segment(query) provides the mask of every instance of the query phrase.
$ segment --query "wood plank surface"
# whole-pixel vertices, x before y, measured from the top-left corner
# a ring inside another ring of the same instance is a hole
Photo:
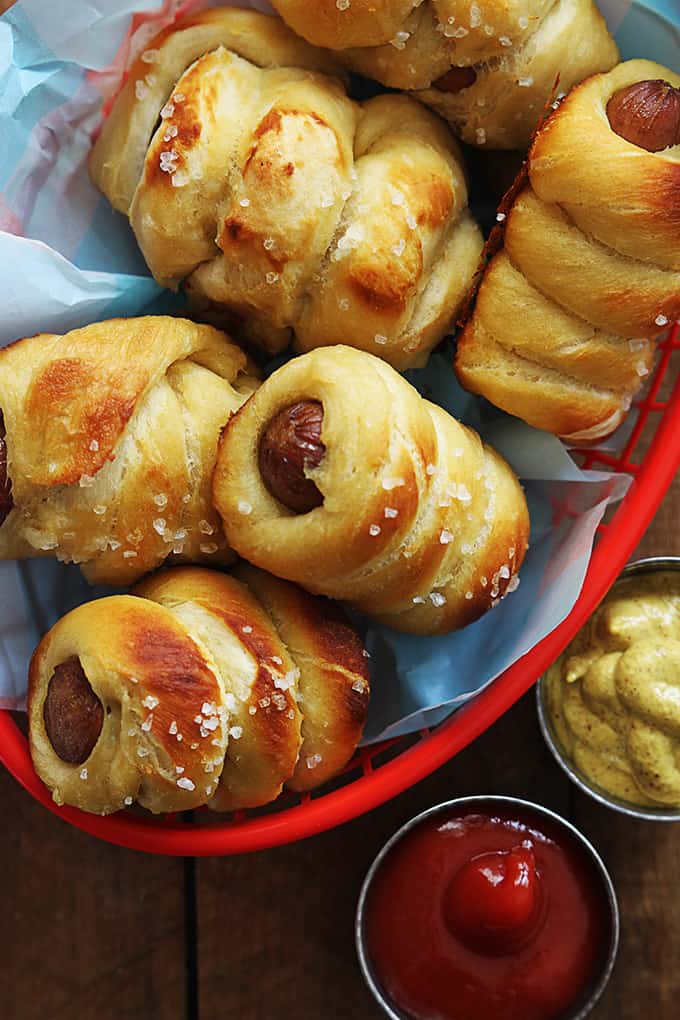
[[[470,793],[510,793],[536,800],[572,817],[601,850],[617,887],[622,917],[622,945],[614,977],[592,1020],[676,1020],[680,995],[680,888],[680,826],[633,822],[597,805],[573,789],[547,752],[537,726],[532,692],[478,741],[430,778],[385,806],[339,829],[295,845],[245,857],[186,862],[148,857],[108,846],[70,828],[33,802],[6,773],[0,772],[4,824],[0,842],[0,937],[4,951],[0,977],[0,1018],[6,1020],[211,1020],[380,1020],[382,1014],[363,985],[353,951],[353,917],[360,884],[375,853],[397,827],[414,814],[442,800]],[[680,554],[680,478],[676,480],[636,555]]]
[[[63,823],[31,799],[7,773],[0,768],[0,800],[3,820],[0,838],[0,944],[3,948],[0,969],[0,1017],[4,1020],[185,1020],[187,985],[185,967],[185,861],[156,858],[106,845]]]

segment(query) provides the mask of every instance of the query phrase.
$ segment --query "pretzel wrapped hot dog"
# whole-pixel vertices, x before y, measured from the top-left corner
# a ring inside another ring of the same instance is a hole
[[[509,466],[474,433],[422,397],[388,365],[370,355],[340,346],[303,355],[276,371],[230,422],[224,434],[214,480],[214,498],[231,544],[247,559],[314,592],[345,600],[392,627],[416,633],[442,633],[471,622],[517,586],[516,575],[528,546],[528,514],[523,494]]]
[[[65,562],[78,562],[89,581],[125,585],[169,559],[227,563],[234,559],[223,538],[209,496],[219,432],[257,384],[245,354],[217,330],[181,319],[160,316],[105,321],[62,335],[41,335],[20,341],[0,351],[0,410],[3,416],[0,443],[0,558],[55,556]]]
[[[576,442],[590,442],[610,434],[622,420],[636,391],[652,368],[656,339],[680,314],[680,76],[650,61],[629,61],[605,75],[595,75],[569,94],[538,134],[529,153],[528,185],[515,199],[505,221],[504,248],[487,267],[473,313],[459,341],[455,368],[463,385],[526,421]]]
[[[329,0],[274,0],[274,5],[296,32],[318,45],[329,47],[347,67],[395,88],[416,91],[416,96],[446,118],[468,144],[504,149],[525,148],[558,78],[563,93],[592,73],[609,69],[618,61],[618,50],[593,0],[407,0],[352,0],[351,4]]]
[[[345,342],[373,352],[401,368],[422,364],[450,326],[471,281],[482,246],[481,235],[467,209],[467,190],[460,153],[444,123],[420,105],[402,96],[380,96],[360,106],[348,98],[339,80],[317,73],[320,66],[334,74],[338,61],[295,38],[278,19],[230,8],[204,12],[160,36],[134,66],[92,153],[91,170],[95,183],[130,220],[143,253],[157,281],[174,288],[184,282],[196,305],[274,353],[294,340],[299,350]]]
[[[217,810],[233,810],[269,803],[284,787],[303,792],[321,784],[341,770],[354,751],[365,721],[369,690],[367,663],[360,640],[338,607],[245,565],[231,576],[200,568],[178,568],[160,572],[137,587],[131,596],[114,596],[80,606],[57,623],[38,646],[30,667],[29,726],[32,757],[38,774],[52,790],[55,801],[107,814],[135,802],[153,811],[177,811],[208,804]]]

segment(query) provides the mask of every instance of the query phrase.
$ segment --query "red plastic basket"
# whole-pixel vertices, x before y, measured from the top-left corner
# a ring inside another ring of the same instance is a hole
[[[9,712],[0,711],[0,760],[33,797],[67,822],[102,839],[134,849],[158,854],[199,856],[232,854],[263,849],[297,840],[336,826],[377,806],[421,780],[468,745],[517,701],[563,650],[607,592],[646,529],[680,465],[680,337],[677,325],[660,347],[661,358],[645,397],[636,405],[634,426],[621,454],[591,449],[579,455],[585,468],[594,466],[633,475],[633,485],[609,522],[600,525],[598,538],[578,601],[565,621],[483,691],[433,730],[362,749],[333,788],[297,797],[286,795],[266,812],[238,813],[227,820],[205,809],[196,813],[191,823],[127,811],[106,817],[94,816],[69,807],[58,808],[33,770],[26,739]]]

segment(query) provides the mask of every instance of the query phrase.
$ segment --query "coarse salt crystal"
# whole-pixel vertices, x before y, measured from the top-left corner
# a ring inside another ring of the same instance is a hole
[[[386,335],[380,334],[375,334],[374,339],[375,343],[379,345],[383,345],[387,343],[388,339]]]
[[[229,729],[229,736],[235,740],[242,738],[243,728],[240,726],[234,726]]]
[[[200,550],[203,554],[210,555],[216,553],[218,550],[218,545],[215,543],[200,543]]]
[[[177,780],[177,786],[182,789],[189,791],[193,791],[195,788],[195,784],[190,778],[186,777],[182,777]]]
[[[409,213],[406,217],[406,222],[409,229],[414,230],[417,228],[417,222],[414,216]]]
[[[138,554],[135,550],[125,550],[123,553],[123,558],[129,559],[132,558],[136,558]]]
[[[504,564],[501,567],[499,571],[499,577],[503,579],[508,579],[510,576],[510,571],[508,566]]]
[[[317,767],[323,760],[321,754],[314,754],[306,757],[306,767],[311,770]],[[340,2],[340,0],[337,1]]]
[[[426,468],[426,473],[427,475],[432,476],[436,474],[437,470],[436,466],[433,464],[428,464]]]
[[[390,40],[390,44],[395,48],[399,50],[404,50],[411,33],[407,31],[398,31],[393,39]]]
[[[86,767],[85,767],[80,770],[79,776],[80,775],[80,780],[87,780],[88,778],[88,771]]]
[[[446,597],[442,593],[438,592],[432,592],[429,596],[432,603],[435,607],[441,607],[446,604]]]
[[[338,306],[341,311],[345,311],[349,310],[350,304],[349,300],[346,298],[342,298],[338,300]]]
[[[390,491],[396,488],[403,486],[405,483],[404,479],[399,477],[388,477],[382,480],[382,488],[387,491]]]
[[[242,500],[238,502],[237,508],[239,513],[244,515],[248,515],[252,513],[253,507],[249,502]]]
[[[264,696],[266,697],[260,698],[258,703],[261,708],[266,708],[271,704],[271,700],[268,696]]]
[[[336,8],[342,12],[347,10],[350,6],[351,0],[336,0]]]
[[[424,604],[425,604],[426,600],[424,597],[420,596],[417,596],[413,597],[412,602],[417,605]]]
[[[520,583],[520,579],[519,575],[514,575],[516,576],[511,577],[508,584],[506,588],[506,594],[514,592],[519,587]]]
[[[523,30],[527,28],[529,23],[529,19],[525,16],[520,16],[518,19],[518,26]]]
[[[152,695],[148,695],[142,700],[142,705],[150,710],[155,709],[159,703],[159,699]]]
[[[475,3],[470,4],[470,18],[469,22],[471,27],[478,27],[481,23],[481,12],[479,6]]]
[[[178,727],[177,723],[174,719],[170,724],[168,731],[171,735],[176,735],[178,731]]]
[[[522,77],[518,78],[517,82],[518,86],[523,87],[530,87],[533,83],[533,77],[529,76],[527,77]]]
[[[198,527],[201,533],[208,535],[214,534],[214,528],[207,520],[203,519],[199,521]]]
[[[146,82],[142,79],[138,79],[135,83],[135,95],[138,100],[143,100],[147,96],[149,92],[149,88]]]
[[[186,97],[182,92],[176,92],[172,97],[173,101],[180,104],[185,101]]]
[[[132,805],[134,799],[130,796],[126,796],[124,799],[124,806],[128,806]]]
[[[381,532],[381,527],[376,524],[371,524],[369,528],[369,534],[373,537],[378,536]]]
[[[163,492],[154,496],[153,499],[154,503],[161,509],[167,505],[168,501],[168,497]]]
[[[99,449],[99,445],[98,440],[94,439],[90,442],[89,447],[89,449],[94,452],[98,451]]]
[[[396,518],[399,512],[398,509],[391,507],[386,507],[384,510],[384,514],[385,518]]]
[[[512,46],[512,41],[509,37],[505,36],[499,36],[499,40],[500,44],[504,47],[508,47]]]
[[[485,144],[486,140],[486,134],[485,129],[481,128],[477,128],[475,133],[476,139],[477,144],[481,145]]]
[[[473,598],[473,592],[468,590],[465,594],[465,599],[468,600],[472,600]]]
[[[662,327],[668,325],[669,319],[663,314],[658,314],[654,321],[656,325]]]
[[[95,482],[94,476],[90,476],[86,474],[82,474],[79,479],[79,486],[84,488],[87,487],[91,487]]]
[[[639,376],[643,377],[649,374],[649,368],[641,361],[636,364],[636,371]]]
[[[450,543],[454,540],[454,536],[452,532],[446,529],[443,529],[440,534],[439,539],[440,543],[445,545]]]
[[[151,48],[144,51],[141,55],[141,60],[148,64],[152,64],[156,62],[158,58],[160,51],[156,49]]]
[[[244,208],[246,208],[250,206],[250,200],[246,197],[244,197],[239,200],[239,205]]]
[[[137,748],[137,753],[140,758],[143,758],[149,755],[149,751],[146,747],[142,746],[141,746]]]
[[[507,217],[505,213],[499,212],[496,216],[496,221],[500,223],[504,221]]]
[[[272,285],[276,283],[279,279],[279,274],[275,272],[271,271],[267,272],[265,278],[268,285]]]
[[[170,124],[165,131],[163,137],[164,142],[169,142],[178,135],[178,129],[177,125]]]
[[[255,715],[257,711],[257,707],[253,705],[251,705],[248,710],[250,715]]]
[[[169,101],[164,106],[160,111],[160,115],[162,119],[168,119],[172,117],[174,113],[175,108],[173,103]]]
[[[101,504],[93,506],[93,514],[100,516],[104,515],[107,511],[107,507]]]
[[[167,524],[166,520],[162,518],[156,518],[152,523],[153,528],[158,534],[162,536],[166,530]]]
[[[398,243],[393,246],[391,250],[394,255],[398,258],[402,256],[405,249],[406,243],[403,237]]]
[[[172,186],[176,188],[185,186],[189,183],[190,177],[187,171],[183,170],[178,170],[171,176]]]
[[[244,634],[248,634],[252,633],[253,628],[249,625],[243,625],[241,629]]]

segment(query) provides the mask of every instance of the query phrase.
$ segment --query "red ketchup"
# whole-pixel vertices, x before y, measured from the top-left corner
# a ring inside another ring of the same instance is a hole
[[[374,976],[389,1002],[413,1020],[555,1020],[585,1001],[604,965],[611,932],[610,911],[601,877],[583,848],[556,823],[526,809],[489,805],[489,814],[469,813],[469,806],[462,805],[458,813],[438,813],[406,833],[386,856],[371,882],[365,909],[365,944]]]

